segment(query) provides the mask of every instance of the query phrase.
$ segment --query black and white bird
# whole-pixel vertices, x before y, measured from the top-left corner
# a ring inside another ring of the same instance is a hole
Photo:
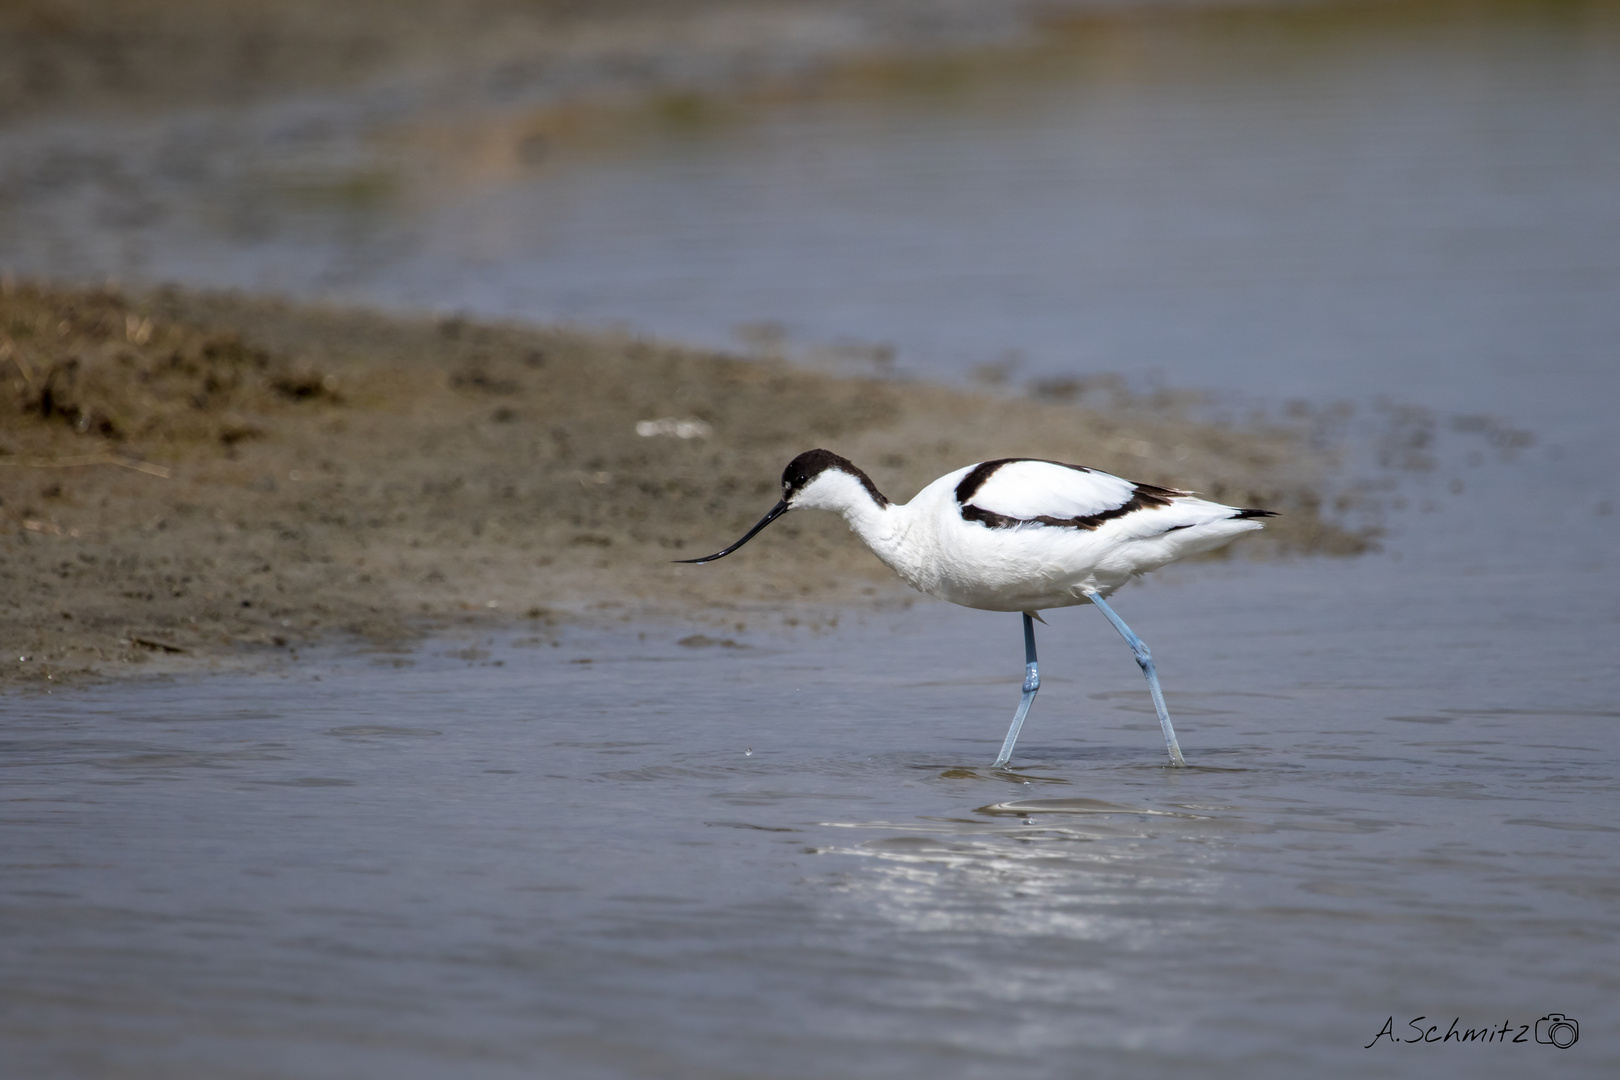
[[[1184,557],[1216,549],[1260,524],[1272,511],[1225,506],[1184,491],[1138,483],[1086,467],[1036,459],[1007,458],[970,465],[938,478],[905,504],[890,502],[859,467],[827,449],[814,449],[796,456],[782,474],[783,499],[736,543],[712,555],[680,562],[703,564],[728,556],[789,510],[822,509],[838,512],[867,547],[902,579],[925,594],[973,609],[1022,613],[1026,655],[1024,693],[994,767],[1006,767],[1039,684],[1033,625],[1038,611],[1090,602],[1097,607],[1130,645],[1146,677],[1173,766],[1184,765],[1149,650],[1105,600],[1133,578]]]

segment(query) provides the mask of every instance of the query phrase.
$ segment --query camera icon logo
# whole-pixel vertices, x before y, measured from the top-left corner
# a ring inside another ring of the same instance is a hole
[[[1539,1043],[1549,1043],[1560,1048],[1568,1048],[1578,1040],[1578,1022],[1562,1014],[1551,1013],[1537,1021],[1534,1030],[1535,1040]]]

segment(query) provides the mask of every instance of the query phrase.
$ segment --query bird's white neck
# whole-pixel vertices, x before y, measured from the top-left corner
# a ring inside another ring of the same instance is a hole
[[[793,502],[793,509],[824,509],[840,513],[853,532],[887,565],[907,581],[917,585],[917,551],[908,548],[904,541],[910,519],[905,505],[892,503],[872,488],[869,481],[838,470],[826,470],[797,495]]]

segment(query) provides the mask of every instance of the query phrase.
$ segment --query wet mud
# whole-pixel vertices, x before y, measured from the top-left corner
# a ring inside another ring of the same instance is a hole
[[[1215,499],[1281,511],[1236,557],[1282,552],[1356,553],[1366,543],[1318,513],[1329,462],[1296,433],[1272,428],[1234,429],[1190,420],[1179,401],[1116,397],[1108,409],[806,370],[767,358],[715,353],[612,333],[446,319],[416,319],[168,289],[139,295],[9,282],[0,299],[0,631],[7,653],[0,680],[40,684],[161,668],[274,663],[289,650],[340,634],[397,644],[451,624],[675,616],[714,628],[848,605],[905,602],[911,595],[831,515],[797,514],[719,568],[671,564],[729,543],[776,501],[779,470],[798,451],[824,445],[862,464],[888,496],[903,500],[942,472],[988,457],[1028,455],[1087,464],[1141,481],[1194,488]]]

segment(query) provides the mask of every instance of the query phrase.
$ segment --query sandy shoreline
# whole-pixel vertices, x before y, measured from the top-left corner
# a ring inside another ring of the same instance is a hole
[[[799,515],[713,572],[669,562],[728,543],[775,501],[779,470],[799,450],[826,445],[865,465],[885,492],[903,500],[940,473],[976,460],[1018,454],[1081,462],[1144,481],[1190,485],[1220,500],[1283,511],[1266,533],[1242,544],[1246,558],[1277,551],[1351,553],[1363,544],[1316,514],[1324,464],[1292,433],[1230,430],[1189,421],[1174,408],[1142,403],[1122,414],[924,385],[835,376],[607,333],[389,316],[167,290],[142,296],[12,284],[0,298],[4,417],[0,424],[0,681],[10,685],[119,674],[155,658],[182,667],[269,662],[284,650],[341,635],[401,644],[447,623],[669,615],[722,627],[764,613],[894,600],[907,593],[832,515]]]
[[[780,469],[797,451],[825,445],[863,464],[889,495],[903,500],[941,472],[993,456],[1028,455],[1082,462],[1140,480],[1194,487],[1216,498],[1285,513],[1242,552],[1355,552],[1363,543],[1316,514],[1327,463],[1295,433],[1191,423],[1174,403],[1133,401],[1108,410],[796,369],[770,356],[730,356],[611,333],[384,315],[179,291],[117,293],[6,281],[0,309],[0,685],[40,684],[142,671],[270,664],[299,647],[344,636],[399,644],[454,623],[546,625],[562,618],[675,617],[717,627],[911,596],[829,515],[797,515],[721,568],[674,567],[668,560],[728,543],[773,503]],[[1049,5],[684,0],[677,4],[422,0],[411,5],[90,0],[79,5],[21,4],[0,15],[0,125],[281,99],[292,92],[388,96],[412,84],[407,101],[588,100],[696,85],[726,92],[824,61],[993,39]]]
[[[855,5],[838,0],[384,0],[355,0],[339,5],[310,0],[26,0],[0,7],[0,124],[66,112],[124,115],[189,106],[237,106],[297,95],[333,93],[417,96],[440,103],[469,99],[545,105],[609,95],[728,91],[765,81],[802,77],[858,56],[896,58],[1018,39],[1040,21],[1064,12],[1113,7],[1104,0],[870,0]]]

